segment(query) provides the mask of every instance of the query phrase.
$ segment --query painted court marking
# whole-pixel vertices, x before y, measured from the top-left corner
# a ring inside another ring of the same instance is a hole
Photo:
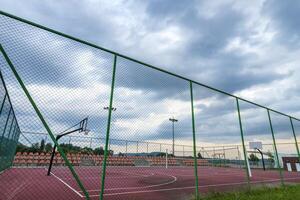
[[[194,187],[196,186],[190,186],[188,187],[179,187],[162,189],[152,190],[134,191],[122,192],[106,194],[103,195],[106,196],[112,196],[119,195],[134,194],[145,193],[160,192],[177,190],[192,189],[196,188]],[[247,184],[247,182],[239,182],[235,183],[230,183],[218,184],[214,184],[199,186],[199,188],[213,187],[224,186],[231,186],[236,185]],[[249,182],[252,184],[258,183],[262,183],[275,182],[280,181],[280,179],[275,179],[271,180],[259,181],[255,181]],[[299,177],[297,178],[286,178],[286,180],[292,180],[299,179]],[[97,197],[100,195],[90,195],[90,197]]]
[[[137,187],[129,187],[117,188],[113,188],[105,189],[106,191],[119,190],[123,190],[138,189],[143,189],[156,187],[168,185],[173,183],[177,181],[177,177],[170,175],[164,175],[167,176],[172,177],[172,180],[164,183],[156,184],[147,186]],[[89,192],[101,191],[98,189],[96,190],[86,190]]]
[[[194,189],[195,187],[196,186],[180,187],[169,188],[159,189],[154,189],[146,190],[145,189],[150,188],[163,186],[171,184],[176,182],[178,177],[172,175],[162,174],[158,174],[160,175],[169,176],[167,177],[172,177],[172,180],[164,183],[146,186],[140,187],[133,187],[113,188],[105,189],[105,191],[124,190],[137,189],[137,191],[132,191],[118,192],[108,193],[104,194],[104,196],[108,196],[125,195],[132,194],[149,193],[156,192],[173,191],[177,190]],[[229,183],[211,184],[199,186],[199,188],[217,187],[224,186],[232,186],[236,185],[247,184],[247,181],[242,181],[244,182]],[[52,175],[75,193],[82,198],[85,198],[85,196],[79,193],[83,191],[78,191],[72,187],[58,176],[51,172]],[[250,180],[250,184],[276,182],[282,180],[280,179],[270,179],[266,177],[265,178],[269,180],[251,181]],[[136,177],[140,176],[141,177],[147,177],[155,175],[154,173],[148,174],[150,175],[142,174],[136,174],[135,172]],[[285,180],[295,180],[300,179],[300,177],[296,177],[292,178],[285,178]],[[94,192],[101,191],[98,189],[96,190],[86,190],[89,192]],[[95,195],[88,195],[91,197],[99,197],[99,194]],[[132,173],[126,173],[129,175]],[[218,174],[222,176],[222,173]],[[145,190],[139,190],[139,189],[143,189]],[[224,175],[227,173],[223,174]]]
[[[53,176],[61,182],[70,189],[78,195],[83,198],[85,196],[82,195],[76,190],[64,181],[53,173],[51,172],[50,172]],[[46,168],[45,170],[47,171]]]
[[[140,173],[136,173],[122,172],[123,173],[128,175],[131,176],[133,175],[134,176],[147,177],[155,175],[153,174],[155,173],[148,174],[142,173],[144,174]]]

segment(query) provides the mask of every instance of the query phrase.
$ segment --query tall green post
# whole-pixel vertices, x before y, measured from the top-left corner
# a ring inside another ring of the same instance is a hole
[[[240,111],[239,101],[237,97],[236,99],[237,109],[239,121],[240,131],[242,143],[243,150],[245,162],[246,170],[247,178],[248,186],[250,186],[250,175],[248,170],[249,168],[248,163],[246,159],[248,159],[247,156],[247,154],[245,145],[244,136],[242,123]]]
[[[13,73],[21,87],[25,94],[35,111],[42,123],[52,140],[57,147],[57,149],[61,155],[66,164],[71,172],[81,190],[82,190],[87,200],[89,200],[90,199],[88,193],[85,189],[79,178],[68,159],[63,151],[60,147],[53,134],[52,131],[48,125],[46,121],[38,108],[30,94],[26,87],[21,78],[17,72],[13,64],[6,53],[1,44],[0,45],[0,50],[6,61]]]
[[[109,106],[108,115],[107,127],[106,136],[105,147],[103,164],[102,169],[102,178],[100,196],[100,200],[103,200],[104,193],[105,187],[106,168],[106,166],[108,153],[109,137],[110,136],[111,120],[112,108],[114,91],[115,79],[116,69],[117,59],[117,55],[114,55],[114,59],[112,76],[111,89]]]
[[[292,118],[290,117],[289,116],[291,126],[292,128],[292,130],[295,142],[297,152],[299,160],[300,160],[300,155],[299,148],[296,135],[294,127]]]
[[[10,104],[10,109],[7,117],[6,120],[2,134],[0,140],[0,151],[1,153],[2,142],[5,135],[7,128],[9,120],[10,122],[10,117],[12,112],[12,108]]]
[[[270,127],[272,136],[273,144],[275,151],[275,153],[277,164],[279,171],[281,183],[283,186],[284,184],[282,170],[280,166],[279,158],[277,149],[276,142],[275,138],[274,133],[272,122],[269,109],[267,109],[267,111]]]
[[[190,90],[191,102],[192,120],[193,138],[193,146],[194,162],[194,166],[195,184],[195,191],[196,199],[199,199],[199,192],[198,173],[197,155],[196,150],[196,146],[195,125],[194,107],[193,100],[193,88],[192,81],[190,81]]]

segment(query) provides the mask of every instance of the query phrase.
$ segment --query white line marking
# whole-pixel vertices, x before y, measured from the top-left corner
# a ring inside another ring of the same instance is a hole
[[[164,183],[151,185],[147,186],[139,187],[131,187],[115,188],[105,189],[105,191],[118,190],[123,190],[138,189],[142,189],[156,187],[168,185],[173,183],[177,181],[177,177],[170,175],[165,175],[173,178],[171,179],[173,180]],[[87,190],[88,192],[99,191],[101,190]]]
[[[151,173],[149,176],[149,174],[135,173],[122,172],[122,173],[132,176],[132,175],[134,176],[147,177],[155,175],[153,174],[155,173]]]
[[[154,176],[152,175],[147,175],[143,176],[139,175],[135,176],[131,176],[127,175],[129,176],[123,176],[117,177],[119,176],[113,177],[111,177],[107,176],[106,179],[121,179],[136,178],[143,178],[151,176]],[[82,180],[85,179],[89,180],[90,179],[100,179],[101,177],[102,176],[99,176],[95,177],[83,177],[79,178]],[[65,180],[74,180],[74,178],[62,178]]]
[[[194,186],[191,186],[189,187],[170,188],[163,189],[151,190],[137,191],[123,192],[107,194],[104,194],[104,196],[124,195],[129,194],[147,193],[156,192],[170,191],[175,190],[193,189],[196,187]],[[247,182],[236,182],[238,183],[233,183],[215,184],[199,186],[199,188],[213,187],[222,186],[230,186],[243,184],[247,184]],[[249,182],[252,184],[258,183],[262,183],[273,182],[280,181],[280,179],[275,179],[271,180],[259,181],[255,181]],[[284,180],[289,180],[298,179],[300,178],[287,178]],[[98,195],[90,195],[90,197],[96,197],[100,195]]]
[[[85,197],[82,195],[76,190],[68,184],[65,182],[60,178],[54,174],[55,173],[50,172],[51,174],[66,186],[74,192],[81,197]]]
[[[21,183],[23,184],[21,184],[16,188],[12,191],[13,192],[9,194],[7,198],[7,200],[12,200],[15,196],[15,195],[23,190],[25,189],[23,188],[25,188],[27,183],[26,182],[25,180],[24,182]]]
[[[222,173],[214,172],[216,173],[204,174],[199,174],[198,176],[202,178],[205,177],[213,177],[212,174],[214,175],[223,176],[245,176],[245,174],[241,173]],[[176,176],[178,176],[186,177],[187,176],[196,176],[193,174],[189,174],[191,175],[185,174],[187,175],[180,174]]]

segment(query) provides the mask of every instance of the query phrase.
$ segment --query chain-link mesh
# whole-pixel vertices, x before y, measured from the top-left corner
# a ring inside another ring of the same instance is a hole
[[[290,116],[166,71],[94,45],[1,12],[0,19],[0,43],[1,47],[0,62],[1,66],[0,103],[1,108],[0,117],[0,160],[0,199],[170,199],[188,199],[210,191],[225,191],[257,185],[300,182],[299,150],[297,144],[300,129],[299,119]]]
[[[0,171],[2,171],[10,167],[11,167],[14,157],[15,152],[19,137],[20,131],[17,119],[7,91],[5,83],[1,73],[0,74],[0,93],[1,91],[0,97],[1,101],[0,102]]]

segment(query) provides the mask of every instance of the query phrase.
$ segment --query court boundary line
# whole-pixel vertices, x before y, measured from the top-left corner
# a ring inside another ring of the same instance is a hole
[[[66,186],[78,195],[82,198],[86,196],[81,195],[80,192],[75,189],[68,184],[59,177],[52,172],[49,173],[52,175]]]
[[[194,189],[196,187],[194,186],[188,186],[190,187],[185,187],[169,188],[153,190],[134,191],[122,192],[108,194],[104,194],[104,196],[110,196],[121,195],[134,194],[145,193],[160,192],[176,190]],[[244,182],[229,183],[219,184],[214,184],[199,186],[198,188],[214,187],[223,186],[239,185],[243,184],[247,184],[249,182],[244,181]],[[254,181],[250,182],[250,184],[263,183],[273,182],[280,181],[280,179],[272,179],[272,180]],[[298,178],[286,178],[286,180],[291,180],[300,179],[300,177],[296,177]],[[97,197],[100,195],[90,195],[90,197]]]
[[[163,183],[146,186],[140,187],[131,187],[115,188],[105,189],[105,191],[120,190],[124,190],[137,189],[141,189],[150,188],[162,186],[171,184],[176,182],[177,181],[177,177],[175,176],[170,175],[166,175],[166,176],[174,178],[173,179],[173,180]],[[89,192],[96,192],[101,190],[98,189],[96,190],[86,190]]]

